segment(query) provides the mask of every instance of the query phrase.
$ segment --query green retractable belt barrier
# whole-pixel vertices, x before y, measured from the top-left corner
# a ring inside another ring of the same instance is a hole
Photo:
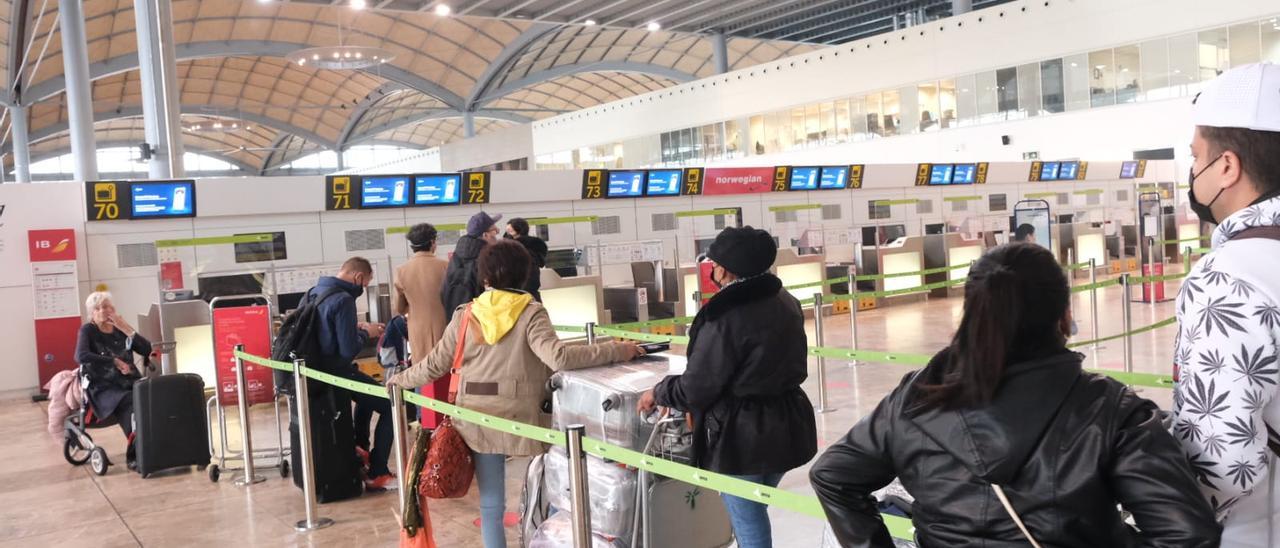
[[[271,242],[274,237],[270,234],[248,234],[244,235],[205,237],[196,238],[158,240],[154,242],[155,248],[164,248],[185,247],[244,243],[256,243]]]

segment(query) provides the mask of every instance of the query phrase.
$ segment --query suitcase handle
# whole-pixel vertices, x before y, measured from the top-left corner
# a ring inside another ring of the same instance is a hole
[[[603,411],[608,412],[622,405],[622,397],[615,393],[606,398],[602,402]]]

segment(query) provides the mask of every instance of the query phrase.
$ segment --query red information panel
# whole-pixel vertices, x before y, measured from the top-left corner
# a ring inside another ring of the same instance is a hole
[[[1157,302],[1165,300],[1165,282],[1149,282],[1142,284],[1143,294],[1143,302]],[[1147,264],[1143,264],[1143,277],[1160,276],[1164,275],[1164,264],[1157,263],[1153,265]],[[1154,270],[1151,269],[1154,265]]]
[[[771,192],[775,168],[769,167],[761,168],[709,168],[704,171],[702,195],[719,195],[761,193]]]
[[[29,240],[29,253],[31,262],[68,261],[76,259],[76,250],[75,233],[73,229],[55,229],[51,230],[28,230]]]
[[[234,346],[243,343],[246,352],[259,356],[269,356],[271,352],[269,307],[265,306],[234,307],[214,308],[212,312],[212,325],[218,402],[223,406],[237,405]],[[273,376],[270,368],[245,362],[246,393],[250,404],[268,403],[273,401]]]

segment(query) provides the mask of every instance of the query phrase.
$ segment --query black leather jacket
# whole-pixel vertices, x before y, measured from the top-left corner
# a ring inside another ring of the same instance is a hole
[[[812,483],[842,547],[893,547],[870,494],[897,478],[916,499],[912,513],[918,541],[922,547],[1024,547],[1030,545],[995,496],[991,484],[1000,484],[1033,536],[1044,547],[1218,547],[1221,530],[1174,438],[1161,426],[1156,406],[1113,379],[1081,371],[1081,356],[1064,350],[1009,366],[993,401],[985,409],[908,412],[917,395],[915,373],[907,375],[900,385],[838,443],[830,447],[810,470]],[[950,353],[943,351],[918,375],[935,384]],[[1140,534],[1122,522],[1117,503],[1133,514]]]

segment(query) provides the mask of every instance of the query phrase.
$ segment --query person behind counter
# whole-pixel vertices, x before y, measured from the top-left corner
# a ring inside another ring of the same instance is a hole
[[[812,404],[800,386],[807,379],[808,348],[801,305],[768,270],[776,259],[777,246],[769,232],[748,227],[724,229],[711,244],[706,257],[712,264],[711,279],[720,289],[694,318],[687,348],[688,364],[685,374],[668,377],[641,397],[640,411],[647,412],[657,405],[691,412],[694,418],[694,458],[698,467],[776,488],[785,473],[808,462],[817,452],[816,427]],[[739,548],[772,547],[771,529],[766,505],[722,494]]]
[[[517,242],[502,241],[483,247],[478,256],[479,275],[487,289],[469,305],[457,308],[442,340],[410,368],[391,378],[389,383],[409,389],[442,378],[451,370],[462,326],[467,324],[459,372],[455,377],[457,406],[527,424],[549,426],[549,416],[541,412],[546,381],[554,371],[577,369],[633,359],[644,353],[636,343],[613,342],[591,345],[566,345],[558,338],[546,310],[522,289],[532,263],[527,251]],[[546,452],[546,445],[526,438],[497,432],[462,420],[453,424],[475,455],[476,479],[479,485],[482,536],[485,548],[504,548],[505,460],[508,456],[532,456]]]
[[[116,418],[128,441],[126,456],[128,470],[136,470],[135,446],[133,442],[133,408],[132,385],[142,376],[134,364],[134,356],[148,357],[152,350],[151,344],[119,315],[108,292],[94,292],[84,301],[91,320],[79,329],[76,348],[76,361],[83,365],[89,380],[87,391],[94,412],[100,417],[112,416]]]
[[[547,244],[542,239],[529,234],[530,227],[528,221],[522,218],[513,218],[508,223],[504,238],[512,239],[520,243],[530,254],[532,259],[531,270],[524,288],[536,301],[541,302],[540,287],[540,269],[545,267],[548,253]]]
[[[1112,378],[1082,371],[1083,356],[1066,348],[1071,318],[1068,278],[1049,250],[1035,244],[1017,243],[994,248],[978,260],[967,277],[963,316],[951,344],[936,355],[924,369],[911,373],[842,439],[831,445],[810,469],[810,479],[841,547],[894,547],[872,493],[897,478],[916,499],[911,510],[920,546],[973,547],[1008,546],[1101,547],[1218,547],[1220,530],[1175,439],[1163,428],[1157,406]],[[1138,530],[1126,524],[1117,504],[1133,515]]]

